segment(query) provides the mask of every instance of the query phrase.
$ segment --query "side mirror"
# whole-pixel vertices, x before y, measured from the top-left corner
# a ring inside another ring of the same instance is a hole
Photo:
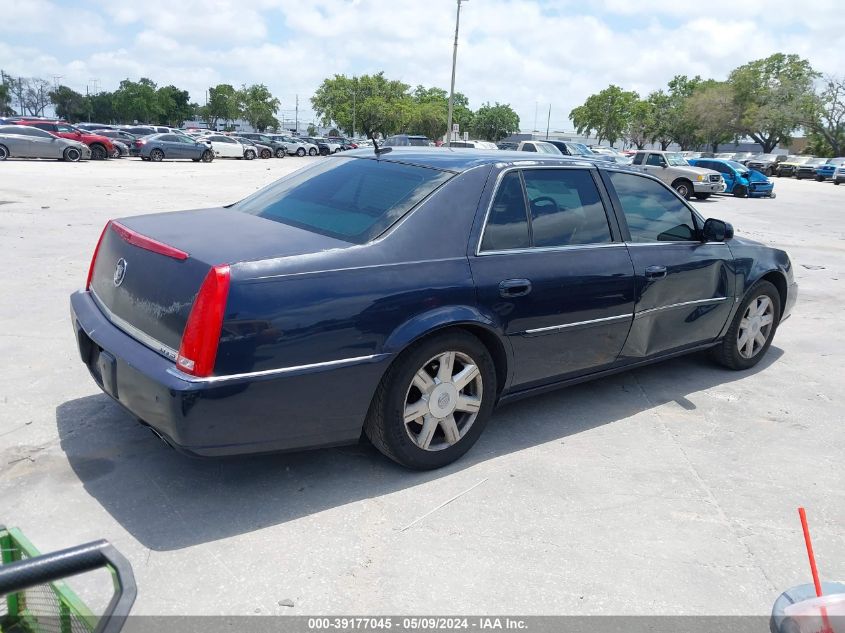
[[[702,241],[707,242],[722,242],[731,239],[734,235],[734,231],[731,224],[718,219],[710,218],[705,221],[702,231]]]

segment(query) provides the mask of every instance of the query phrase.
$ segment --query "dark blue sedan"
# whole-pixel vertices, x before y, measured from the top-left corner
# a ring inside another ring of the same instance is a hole
[[[410,468],[435,468],[456,460],[478,439],[497,404],[697,350],[709,349],[716,360],[737,371],[753,367],[768,350],[779,324],[790,314],[798,293],[787,253],[737,236],[726,222],[704,219],[671,189],[653,177],[614,165],[513,152],[384,147],[378,157],[371,149],[346,152],[291,174],[229,207],[139,216],[110,221],[103,231],[93,256],[86,288],[71,296],[73,326],[83,360],[99,387],[167,442],[185,452],[206,456],[309,448],[358,442],[362,432],[386,455]]]
[[[764,174],[759,171],[751,169],[736,161],[730,160],[708,158],[688,159],[690,165],[719,171],[722,175],[726,186],[725,193],[729,193],[737,197],[775,197],[773,182]]]

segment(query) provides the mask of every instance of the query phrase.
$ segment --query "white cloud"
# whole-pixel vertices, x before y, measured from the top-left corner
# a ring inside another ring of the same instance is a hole
[[[146,0],[139,4],[99,0],[86,4],[86,21],[104,37],[67,40],[73,31],[63,29],[58,43],[37,34],[57,33],[54,12],[67,10],[44,0],[14,0],[4,10],[4,22],[15,35],[0,44],[0,66],[8,72],[42,76],[59,75],[80,90],[94,77],[102,88],[114,88],[122,78],[147,76],[161,84],[172,83],[190,90],[194,99],[202,103],[207,86],[214,83],[266,83],[282,100],[285,111],[293,108],[294,95],[299,93],[301,109],[322,79],[335,73],[369,73],[381,70],[410,84],[449,86],[455,6],[454,0],[206,0]],[[532,127],[536,110],[541,128],[551,103],[553,128],[569,128],[568,112],[592,93],[612,83],[644,93],[660,87],[678,73],[723,79],[735,66],[778,51],[799,53],[823,72],[842,72],[845,67],[845,17],[840,0],[815,0],[811,9],[794,4],[755,3],[738,6],[735,0],[711,0],[705,7],[671,0],[593,0],[589,2],[521,0],[473,0],[462,7],[456,88],[468,95],[473,108],[488,100],[513,104],[526,128]]]

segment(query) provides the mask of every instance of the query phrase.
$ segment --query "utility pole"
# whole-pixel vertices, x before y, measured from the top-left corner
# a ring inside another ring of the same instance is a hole
[[[550,120],[551,109],[551,105],[550,103],[549,108],[547,122],[546,136],[546,140],[548,140],[549,136]]]
[[[299,132],[298,125],[298,103],[299,105],[298,93],[296,96],[295,117],[295,132],[297,133]]]
[[[453,53],[451,83],[448,106],[447,129],[447,139],[446,143],[447,147],[451,147],[453,113],[454,91],[456,67],[456,59],[458,43],[459,25],[461,3],[470,0],[457,0],[457,5],[456,20]]]

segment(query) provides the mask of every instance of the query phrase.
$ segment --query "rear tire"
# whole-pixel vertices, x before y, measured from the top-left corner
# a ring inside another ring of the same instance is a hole
[[[768,177],[772,177],[774,172],[773,173],[773,169],[771,167],[767,167],[764,171],[764,174]]]
[[[475,337],[463,331],[454,331],[436,336],[409,347],[395,360],[382,379],[373,398],[364,425],[364,431],[372,443],[387,457],[408,468],[422,470],[439,468],[455,461],[469,450],[483,431],[494,407],[497,391],[495,366],[485,346]],[[447,366],[442,359],[451,358],[451,367]]]
[[[64,150],[63,155],[63,160],[69,162],[77,162],[80,160],[82,155],[80,149],[73,147],[69,147]]]
[[[7,147],[1,144],[0,145],[0,161],[6,161],[9,156],[9,151]]]
[[[726,367],[736,370],[743,370],[751,368],[759,362],[771,345],[779,323],[781,311],[781,303],[780,296],[775,286],[769,282],[764,280],[756,283],[748,292],[736,313],[730,327],[721,343],[712,349],[712,353],[715,360]]]
[[[151,151],[149,159],[153,162],[161,162],[165,156],[164,152],[160,149],[156,148]]]
[[[91,158],[94,160],[104,160],[108,158],[108,152],[104,146],[100,144],[95,144],[90,145],[91,153]]]
[[[818,174],[815,178],[817,182],[822,182],[825,180],[824,176],[818,176]]]
[[[297,156],[302,157],[304,157],[306,154],[306,149],[301,147],[296,150],[296,152]]]
[[[260,158],[263,159],[269,159],[271,158],[273,154],[271,150],[267,149],[263,149],[260,154]]]

